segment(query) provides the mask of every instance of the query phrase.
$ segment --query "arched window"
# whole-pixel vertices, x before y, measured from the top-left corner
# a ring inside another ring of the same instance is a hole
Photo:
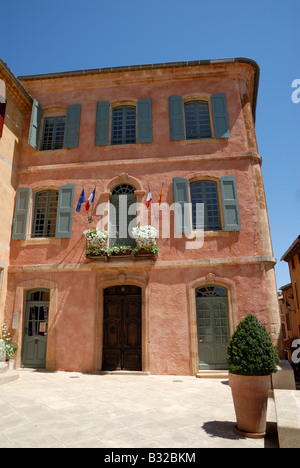
[[[209,106],[207,101],[195,100],[185,102],[184,106],[185,120],[186,139],[192,139],[211,138],[211,131],[209,111]]]
[[[44,190],[36,193],[32,232],[32,237],[55,237],[56,231],[57,208],[58,206],[58,190]]]
[[[217,183],[213,181],[209,180],[203,180],[190,183],[190,188],[192,208],[192,219],[193,229],[202,229],[201,222],[203,223],[203,218],[199,214],[199,210],[197,210],[197,204],[204,204],[204,230],[206,231],[217,230],[221,229],[220,215],[218,195]]]
[[[131,205],[136,204],[136,197],[134,193],[135,189],[134,187],[128,184],[120,184],[113,189],[110,201],[110,232],[109,236],[110,240],[110,247],[114,247],[116,245],[123,245],[135,247],[136,243],[134,238],[132,236],[132,229],[136,224],[136,207]]]
[[[111,141],[112,145],[115,145],[136,143],[136,107],[129,105],[125,105],[112,108],[112,132]]]
[[[203,297],[227,297],[227,290],[224,288],[220,286],[214,285],[208,285],[210,286],[205,286],[201,287],[196,290],[196,297],[200,298]]]

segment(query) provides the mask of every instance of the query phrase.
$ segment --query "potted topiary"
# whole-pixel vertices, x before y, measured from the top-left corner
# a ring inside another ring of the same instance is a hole
[[[237,421],[235,432],[245,436],[255,438],[264,437],[266,433],[266,425],[268,394],[271,388],[271,374],[276,372],[279,361],[278,353],[272,342],[270,335],[266,329],[253,314],[248,314],[238,325],[230,340],[227,351],[227,357],[229,368],[229,383],[232,393]]]

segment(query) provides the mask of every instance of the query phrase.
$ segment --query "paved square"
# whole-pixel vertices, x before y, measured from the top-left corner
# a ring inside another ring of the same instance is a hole
[[[50,373],[41,371],[21,370],[19,380],[0,386],[0,448],[7,448],[81,448],[222,448],[278,448],[273,399],[269,400],[268,429],[269,433],[266,439],[247,439],[234,434],[235,414],[228,380],[208,379],[200,379],[185,376],[123,375],[98,375],[60,372]]]

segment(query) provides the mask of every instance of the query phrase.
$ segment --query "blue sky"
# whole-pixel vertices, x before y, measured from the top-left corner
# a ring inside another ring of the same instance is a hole
[[[94,0],[54,0],[47,2],[36,0],[15,0],[0,6],[1,28],[0,56],[16,76],[81,69],[99,68],[116,66],[220,58],[247,57],[257,61],[261,69],[257,109],[256,128],[259,152],[263,159],[262,166],[274,252],[278,262],[275,269],[278,287],[290,282],[287,264],[279,261],[283,254],[300,233],[300,158],[299,151],[300,129],[300,105],[292,102],[292,80],[300,79],[299,26],[299,0],[189,0],[116,0],[112,1]]]

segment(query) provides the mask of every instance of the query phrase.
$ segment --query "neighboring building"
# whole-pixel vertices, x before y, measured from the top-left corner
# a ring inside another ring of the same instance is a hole
[[[259,75],[259,68],[253,60],[235,59],[132,66],[19,77],[21,84],[33,98],[32,112],[26,114],[18,166],[18,190],[15,200],[15,215],[11,241],[9,276],[5,321],[13,326],[18,345],[17,365],[69,371],[131,370],[162,374],[196,375],[207,369],[220,370],[226,368],[226,348],[229,339],[239,321],[250,311],[267,326],[276,344],[280,333],[280,321],[274,270],[275,260],[273,256],[261,169],[261,157],[258,153],[254,125]],[[153,201],[148,210],[160,218],[159,254],[154,258],[145,256],[85,257],[86,240],[83,232],[106,220],[109,225],[109,246],[134,243],[127,233],[122,233],[122,223],[134,225],[135,213],[143,211],[150,189]],[[80,213],[75,210],[83,188],[87,199],[96,187],[93,216],[90,223],[83,205]],[[170,236],[162,234],[167,207],[175,203],[175,210],[170,215]],[[197,215],[198,204],[204,207],[204,240],[202,244]],[[129,214],[122,210],[124,198],[126,207],[139,203]],[[161,211],[157,212],[157,201],[163,184]],[[113,224],[114,207],[121,218]]]
[[[7,286],[7,275],[9,263],[11,231],[14,209],[14,202],[17,185],[17,169],[19,162],[21,140],[24,115],[31,111],[32,103],[32,99],[11,72],[5,63],[0,58],[0,163],[1,185],[1,217],[0,240],[0,326],[2,325]]]
[[[287,315],[287,322],[289,325],[290,334],[289,332],[289,338],[300,337],[300,235],[297,238],[285,253],[280,260],[287,262],[289,266],[289,270],[291,279],[291,283],[286,293],[287,294],[285,302],[285,311]],[[280,288],[285,295],[285,287]]]

